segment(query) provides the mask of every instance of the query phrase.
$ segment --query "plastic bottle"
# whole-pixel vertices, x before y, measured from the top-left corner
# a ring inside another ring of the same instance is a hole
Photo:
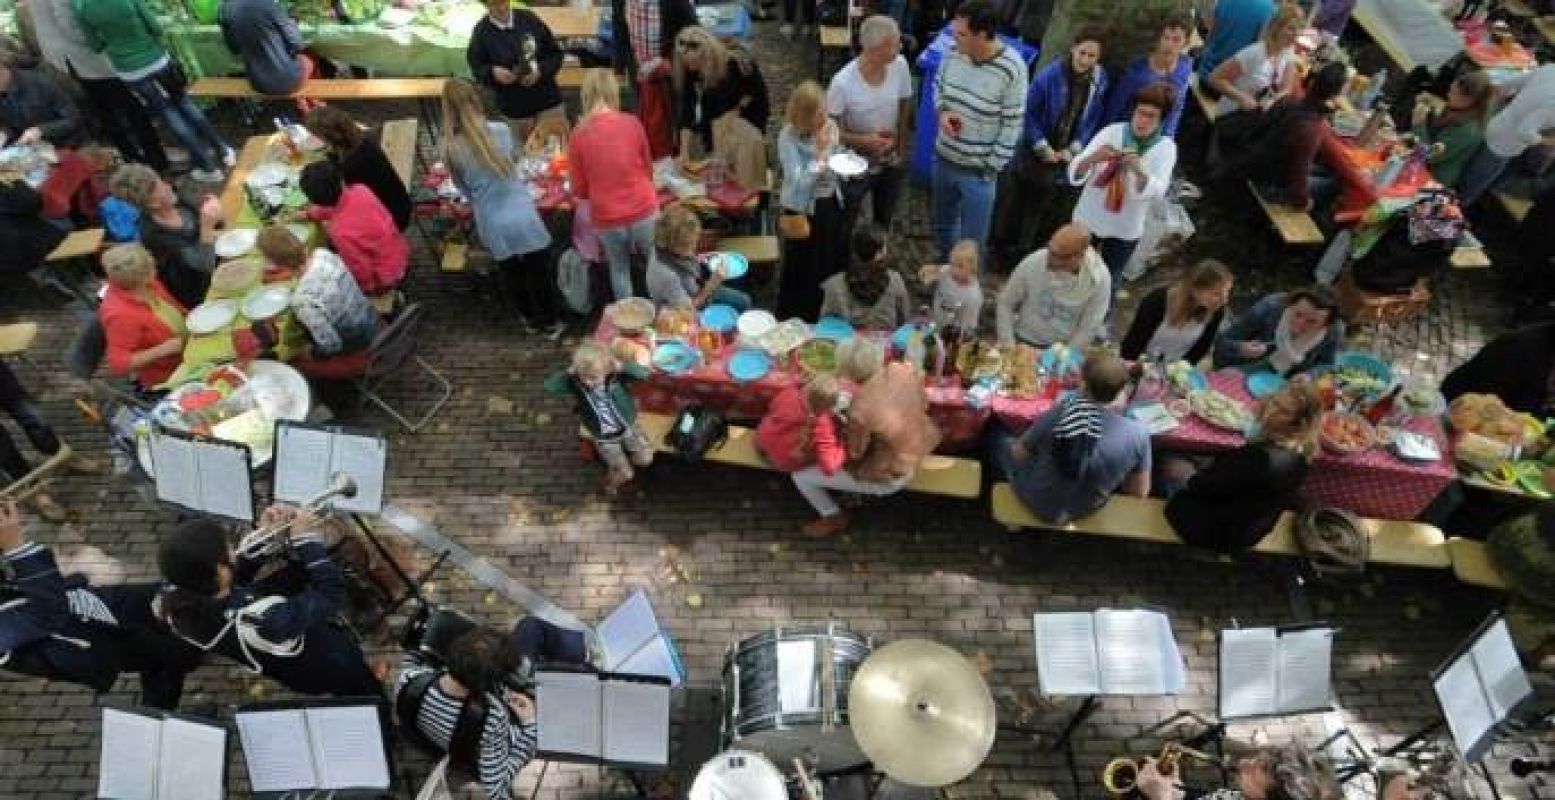
[[[1387,68],[1381,68],[1372,77],[1366,88],[1362,93],[1357,104],[1363,110],[1370,110],[1381,96],[1388,78],[1388,72]]]

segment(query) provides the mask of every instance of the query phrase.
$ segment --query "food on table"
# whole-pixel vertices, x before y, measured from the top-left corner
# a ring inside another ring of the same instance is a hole
[[[1512,458],[1517,449],[1504,441],[1472,432],[1460,432],[1453,448],[1454,455],[1457,460],[1475,469],[1488,471],[1494,469],[1499,464]]]
[[[1328,412],[1323,416],[1320,428],[1320,438],[1324,446],[1333,451],[1344,454],[1350,454],[1363,451],[1371,447],[1377,440],[1377,435],[1373,426],[1358,414],[1346,412]]]
[[[1008,350],[1002,359],[1003,385],[1008,396],[1018,399],[1030,399],[1036,397],[1039,391],[1037,380],[1037,363],[1042,354],[1038,349],[1030,345],[1018,344],[1012,350]]]
[[[662,336],[673,338],[689,338],[697,323],[697,316],[693,309],[686,308],[665,308],[660,310],[653,329]]]
[[[1250,412],[1238,401],[1222,393],[1212,389],[1190,392],[1188,399],[1193,413],[1216,427],[1240,433],[1246,430],[1253,420]]]
[[[1348,394],[1363,396],[1375,394],[1383,390],[1386,386],[1386,382],[1375,374],[1364,369],[1352,366],[1337,369],[1332,373],[1341,389]]]
[[[1440,413],[1443,401],[1441,394],[1433,386],[1421,383],[1410,386],[1403,391],[1399,398],[1406,412],[1414,416],[1426,416]]]
[[[781,323],[759,338],[760,345],[773,355],[778,356],[785,355],[801,345],[809,338],[809,326],[801,320],[795,319],[789,319]]]
[[[1179,359],[1168,364],[1166,368],[1166,375],[1169,382],[1174,389],[1180,393],[1186,393],[1196,389],[1194,377],[1196,373],[1194,366],[1185,360]]]
[[[797,354],[798,361],[806,373],[810,375],[831,374],[836,370],[836,356],[837,344],[834,340],[826,339],[813,339],[799,346]]]
[[[972,341],[959,349],[956,354],[955,370],[970,383],[982,379],[999,377],[1002,373],[1004,358],[997,346],[991,343],[982,341]]]
[[[259,408],[252,408],[213,425],[210,430],[211,435],[222,440],[246,444],[257,450],[269,449],[273,444],[274,421]]]
[[[217,293],[227,295],[236,295],[247,291],[259,285],[263,275],[263,263],[257,258],[242,258],[222,263],[211,273],[210,290]]]
[[[615,358],[623,364],[634,363],[645,369],[651,366],[651,352],[648,346],[643,342],[632,338],[616,336],[610,344],[610,349]]]
[[[248,383],[247,376],[233,365],[223,364],[212,369],[205,377],[205,382],[208,386],[218,389],[225,397]]]
[[[1469,393],[1456,398],[1448,408],[1449,420],[1456,431],[1464,433],[1473,433],[1515,446],[1522,446],[1534,443],[1543,438],[1543,424],[1525,414],[1519,414],[1508,409],[1499,397],[1487,394]]]
[[[612,304],[609,308],[610,319],[617,330],[630,333],[643,330],[653,324],[655,317],[655,308],[652,302],[644,298],[629,298]]]
[[[1545,469],[1542,463],[1535,461],[1520,461],[1514,467],[1519,486],[1525,493],[1539,499],[1549,499],[1553,496],[1545,482]]]

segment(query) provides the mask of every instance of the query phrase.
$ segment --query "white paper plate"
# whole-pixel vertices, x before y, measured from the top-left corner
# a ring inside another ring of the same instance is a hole
[[[312,226],[300,223],[290,223],[285,226],[286,230],[299,240],[303,245],[307,245],[312,234]]]
[[[759,309],[745,311],[737,320],[737,329],[740,336],[746,340],[755,341],[769,332],[777,326],[777,322],[775,318],[770,312]]]
[[[217,300],[204,303],[191,310],[186,319],[186,326],[192,334],[209,334],[224,328],[234,320],[238,312],[238,305],[230,300]]]
[[[253,249],[257,240],[258,230],[250,228],[240,228],[227,231],[218,236],[214,243],[214,250],[217,256],[224,259],[231,259],[241,257]]]
[[[263,188],[285,184],[289,180],[291,173],[290,168],[284,164],[271,162],[259,165],[250,172],[245,181],[248,186],[255,188]]]
[[[253,322],[272,318],[289,307],[290,290],[283,286],[264,286],[250,292],[243,298],[241,309],[244,316]]]
[[[829,168],[836,174],[845,178],[855,177],[866,172],[868,168],[868,162],[859,155],[849,152],[840,152],[830,156],[827,162]]]

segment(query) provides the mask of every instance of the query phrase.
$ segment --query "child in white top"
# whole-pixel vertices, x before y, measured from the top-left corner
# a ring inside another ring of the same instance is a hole
[[[959,327],[967,336],[977,331],[983,300],[983,293],[979,279],[979,249],[975,240],[965,239],[956,244],[949,254],[949,264],[927,264],[919,271],[920,282],[935,287],[932,308],[934,321],[943,327]]]

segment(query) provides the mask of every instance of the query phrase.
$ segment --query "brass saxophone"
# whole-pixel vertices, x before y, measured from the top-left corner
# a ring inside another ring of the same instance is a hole
[[[1108,761],[1101,774],[1102,785],[1109,795],[1120,798],[1136,796],[1138,774],[1144,765],[1144,761],[1121,757]],[[1220,759],[1174,742],[1170,742],[1164,745],[1157,758],[1157,770],[1165,777],[1175,777],[1181,760],[1184,756],[1211,764],[1220,764]]]

